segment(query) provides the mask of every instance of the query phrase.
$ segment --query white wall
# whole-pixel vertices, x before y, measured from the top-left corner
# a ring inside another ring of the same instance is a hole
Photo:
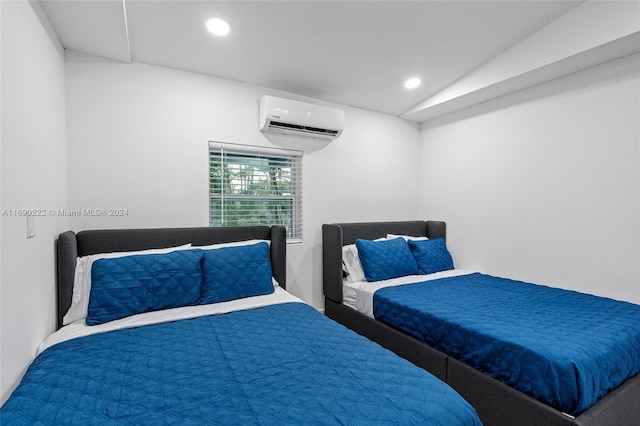
[[[640,303],[640,92],[640,58],[636,55],[512,95],[455,115],[424,124],[421,133],[420,216],[447,220],[448,224],[449,246],[455,256],[457,266],[478,269],[494,274],[577,290]]]
[[[258,131],[258,99],[265,94],[302,98],[265,88],[247,85],[193,73],[135,63],[121,64],[74,52],[66,51],[66,84],[70,209],[125,208],[130,212],[126,217],[69,217],[70,226],[75,230],[105,228],[208,226],[208,140],[254,145],[279,146],[303,150],[304,224],[304,243],[288,245],[288,290],[319,308],[323,307],[321,261],[321,227],[323,223],[339,221],[415,219],[418,213],[418,126],[390,116],[342,106],[346,113],[346,126],[342,136],[331,143],[289,138],[267,139]]]
[[[0,378],[0,404],[4,401],[34,356],[38,345],[55,329],[55,302],[54,241],[58,234],[68,227],[66,218],[49,215],[35,218],[35,238],[26,239],[26,217],[16,215],[15,209],[54,209],[67,207],[67,176],[64,85],[64,62],[62,48],[55,35],[51,35],[47,21],[41,21],[41,10],[38,3],[33,5],[25,1],[1,1],[0,5],[2,50],[1,77],[2,94],[1,99],[1,207],[4,213],[1,218],[1,238]]]

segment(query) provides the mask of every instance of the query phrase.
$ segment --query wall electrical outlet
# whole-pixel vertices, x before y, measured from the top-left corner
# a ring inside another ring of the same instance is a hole
[[[26,216],[27,220],[27,239],[29,239],[35,237],[35,216],[29,215]]]

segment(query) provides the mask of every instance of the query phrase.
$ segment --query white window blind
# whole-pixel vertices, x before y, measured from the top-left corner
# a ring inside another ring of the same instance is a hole
[[[210,226],[281,225],[286,228],[288,242],[297,242],[302,240],[302,152],[298,151],[222,143],[209,142],[209,210]]]

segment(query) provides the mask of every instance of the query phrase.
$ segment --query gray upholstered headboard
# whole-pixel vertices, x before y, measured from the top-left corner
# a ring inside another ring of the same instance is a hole
[[[98,230],[91,230],[78,232],[68,231],[60,234],[56,243],[57,283],[57,328],[61,327],[63,318],[71,305],[75,269],[77,258],[91,254],[139,250],[171,247],[190,243],[197,246],[254,239],[271,240],[271,259],[273,276],[282,287],[286,289],[286,237],[285,228],[280,226],[249,226],[245,227],[217,227],[138,229]]]
[[[325,297],[338,303],[342,301],[343,272],[342,267],[342,247],[354,243],[356,239],[373,239],[384,237],[388,234],[419,236],[425,236],[431,238],[446,238],[446,223],[441,221],[404,221],[402,222],[383,222],[326,224],[322,226],[323,242],[323,289]]]

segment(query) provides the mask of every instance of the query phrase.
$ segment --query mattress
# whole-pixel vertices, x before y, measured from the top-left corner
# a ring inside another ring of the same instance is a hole
[[[21,383],[0,411],[2,424],[125,424],[148,425],[173,424],[265,425],[272,424],[395,424],[480,425],[473,408],[448,386],[431,375],[327,318],[305,303],[285,301],[281,303],[164,322],[155,320],[145,325],[130,324],[95,334],[82,334],[50,342],[30,366]]]
[[[456,277],[441,278],[427,282],[379,289],[373,296],[373,308],[375,318],[416,338],[449,355],[563,412],[576,415],[588,408],[604,395],[640,371],[640,306],[585,294],[475,273]]]
[[[361,281],[352,281],[344,280],[342,289],[343,291],[343,304],[368,316],[374,319],[373,306],[373,298],[375,293],[379,290],[383,288],[423,282],[448,277],[457,276],[475,273],[477,271],[464,269],[455,269],[424,275],[411,275],[373,282]]]

